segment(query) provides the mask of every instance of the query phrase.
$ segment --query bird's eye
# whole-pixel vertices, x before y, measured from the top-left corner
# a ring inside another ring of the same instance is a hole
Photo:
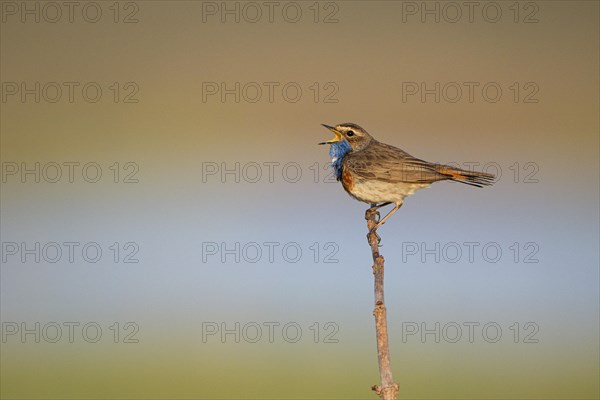
[[[354,131],[351,130],[347,132],[347,136],[352,137],[350,136],[354,136],[355,132],[354,134]]]

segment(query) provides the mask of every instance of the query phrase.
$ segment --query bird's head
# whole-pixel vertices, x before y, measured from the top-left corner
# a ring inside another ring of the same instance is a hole
[[[344,124],[339,124],[334,127],[323,124],[324,126],[335,134],[335,137],[328,141],[319,143],[320,144],[330,144],[332,145],[338,142],[346,141],[349,144],[353,151],[359,151],[366,147],[373,139],[364,129],[357,125],[352,123],[342,123]]]

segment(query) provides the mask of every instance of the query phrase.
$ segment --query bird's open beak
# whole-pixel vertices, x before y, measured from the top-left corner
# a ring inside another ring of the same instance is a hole
[[[323,126],[331,131],[335,134],[335,137],[329,140],[329,141],[318,143],[320,145],[329,144],[341,141],[343,140],[343,137],[341,133],[335,129],[335,127],[330,126],[323,124],[321,125]]]

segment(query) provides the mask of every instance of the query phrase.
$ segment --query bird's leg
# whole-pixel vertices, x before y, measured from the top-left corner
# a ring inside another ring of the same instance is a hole
[[[379,245],[380,241],[381,243],[381,238],[377,233],[372,230],[371,229],[367,235],[367,240],[370,241],[370,237],[371,233],[374,233],[377,239]],[[369,219],[369,212],[371,211],[370,208],[367,212],[367,218],[365,219]],[[375,211],[375,214],[379,214],[379,212]],[[376,224],[378,223],[378,219],[375,223]]]
[[[377,222],[379,222],[380,218],[380,214],[377,210],[380,208],[388,205],[392,203],[390,202],[383,202],[385,203],[375,204],[377,203],[372,203],[370,208],[367,211],[367,213],[370,213],[375,212],[375,215],[377,215]]]
[[[388,220],[402,205],[404,203],[397,203],[393,209],[371,229],[369,233],[374,232],[376,233],[376,230]]]
[[[380,218],[380,213],[376,210],[379,208],[377,204],[376,203],[372,203],[370,208],[366,211],[366,216],[374,212],[377,217],[377,222],[378,222]]]
[[[372,203],[370,208],[367,210],[366,215],[374,214],[376,217],[376,226],[379,226],[380,224],[379,222],[381,218],[379,211],[376,211],[380,208],[388,205],[392,203],[390,202],[386,202],[378,204],[376,203]],[[367,239],[371,233],[371,232],[375,233],[375,235],[378,241],[378,245],[381,241],[381,237],[373,230],[371,230],[367,236]]]

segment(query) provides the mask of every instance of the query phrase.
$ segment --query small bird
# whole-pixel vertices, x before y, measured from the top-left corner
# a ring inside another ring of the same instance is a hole
[[[374,232],[382,225],[402,206],[404,199],[419,189],[427,187],[436,181],[449,180],[479,187],[490,185],[494,182],[495,176],[487,173],[469,171],[441,164],[431,163],[414,157],[399,148],[377,141],[364,129],[353,123],[345,123],[334,126],[322,125],[334,133],[335,137],[319,145],[330,144],[330,154],[335,175],[349,195],[358,200],[372,205],[369,211],[376,212],[379,208],[394,203],[394,208],[371,229],[370,233]]]

